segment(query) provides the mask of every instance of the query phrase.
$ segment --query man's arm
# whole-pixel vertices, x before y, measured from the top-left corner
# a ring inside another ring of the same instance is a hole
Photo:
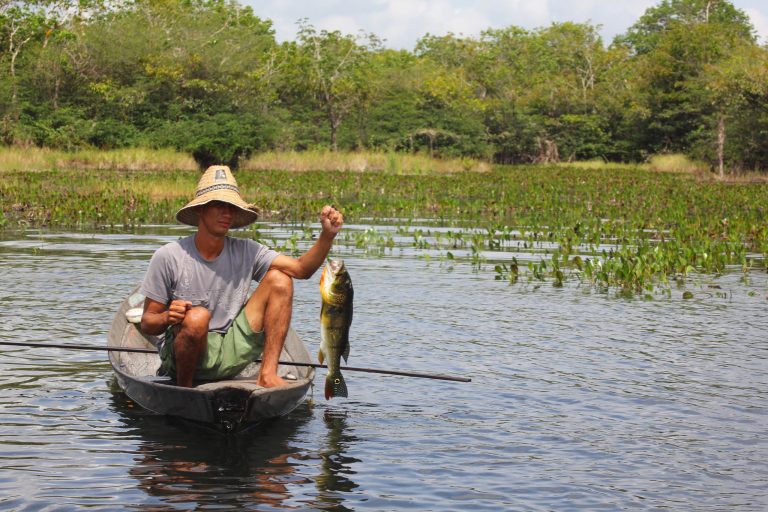
[[[171,325],[179,324],[184,319],[186,312],[193,304],[188,301],[176,300],[172,301],[168,307],[160,302],[145,297],[144,310],[141,321],[141,331],[146,334],[155,335],[161,334]]]
[[[280,255],[274,259],[270,268],[274,268],[294,278],[301,279],[309,279],[323,263],[331,248],[333,241],[343,225],[343,215],[333,207],[327,205],[321,210],[320,219],[322,230],[320,236],[313,246],[304,254],[298,258]]]

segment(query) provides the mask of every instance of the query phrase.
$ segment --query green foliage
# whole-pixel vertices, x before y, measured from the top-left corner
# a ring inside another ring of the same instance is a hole
[[[337,134],[342,123],[354,109],[362,111],[366,109],[369,92],[368,72],[371,53],[380,45],[378,39],[372,34],[357,38],[334,31],[319,31],[303,20],[298,31],[297,60],[300,69],[303,73],[301,81],[325,116],[329,132],[329,143],[332,151],[336,151],[338,147]]]
[[[221,113],[212,115],[201,115],[173,122],[167,122],[157,126],[149,139],[158,147],[170,147],[190,153],[202,168],[215,164],[226,164],[236,169],[242,159],[247,159],[254,151],[265,148],[275,138],[274,127],[257,116]]]
[[[595,115],[567,114],[546,122],[547,132],[553,136],[559,143],[560,155],[568,160],[588,160],[599,158],[608,160],[613,159],[616,153],[613,147],[613,139],[605,126],[606,121],[603,117]]]
[[[748,16],[728,1],[696,0],[662,0],[657,6],[647,9],[643,16],[630,28],[626,34],[618,38],[618,42],[628,45],[638,54],[645,54],[654,51],[663,41],[670,31],[674,31],[704,24],[715,24],[731,38],[753,39],[753,27]]]
[[[728,59],[736,50],[744,45],[755,47],[752,27],[747,16],[727,1],[685,0],[664,0],[658,7],[652,8],[617,42],[626,45],[635,53],[642,109],[637,118],[635,143],[647,154],[663,152],[681,152],[713,162],[717,135],[719,101],[714,101],[706,80],[710,68]]]
[[[749,44],[741,44],[736,46],[731,54],[725,58],[707,66],[700,79],[707,94],[708,100],[713,105],[713,115],[708,119],[710,131],[714,131],[721,120],[727,140],[724,149],[724,158],[730,169],[753,169],[761,166],[768,156],[768,146],[763,142],[768,131],[768,49]],[[693,149],[710,161],[716,161],[713,145],[710,144]]]
[[[235,0],[140,0],[124,2],[34,0],[0,5],[0,141],[7,144],[33,144],[55,148],[166,146],[189,152],[200,162],[235,162],[257,150],[362,150],[416,152],[440,158],[481,157],[500,163],[524,163],[597,158],[610,161],[637,162],[659,153],[681,153],[716,167],[723,161],[730,170],[768,170],[768,151],[764,142],[768,126],[767,47],[757,45],[749,17],[727,0],[661,0],[607,48],[593,24],[565,22],[530,30],[514,26],[489,30],[477,37],[425,35],[411,52],[386,49],[375,34],[352,35],[314,28],[306,19],[300,22],[295,41],[277,44],[272,24]]]

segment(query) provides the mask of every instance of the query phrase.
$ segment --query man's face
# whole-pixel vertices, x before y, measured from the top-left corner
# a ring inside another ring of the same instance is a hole
[[[225,236],[230,228],[236,214],[237,208],[228,203],[219,201],[213,201],[200,207],[199,220],[199,228],[204,229],[214,236]]]

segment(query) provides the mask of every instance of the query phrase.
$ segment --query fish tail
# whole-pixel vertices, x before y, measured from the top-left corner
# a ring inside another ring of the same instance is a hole
[[[325,396],[326,400],[336,396],[348,397],[348,390],[344,378],[340,372],[334,372],[336,373],[326,375],[325,386]]]

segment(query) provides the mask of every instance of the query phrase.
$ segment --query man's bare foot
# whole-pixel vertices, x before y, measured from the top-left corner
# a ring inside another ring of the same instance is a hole
[[[265,388],[269,388],[283,386],[289,383],[283,379],[275,374],[269,375],[262,375],[260,372],[257,382],[258,385]]]

